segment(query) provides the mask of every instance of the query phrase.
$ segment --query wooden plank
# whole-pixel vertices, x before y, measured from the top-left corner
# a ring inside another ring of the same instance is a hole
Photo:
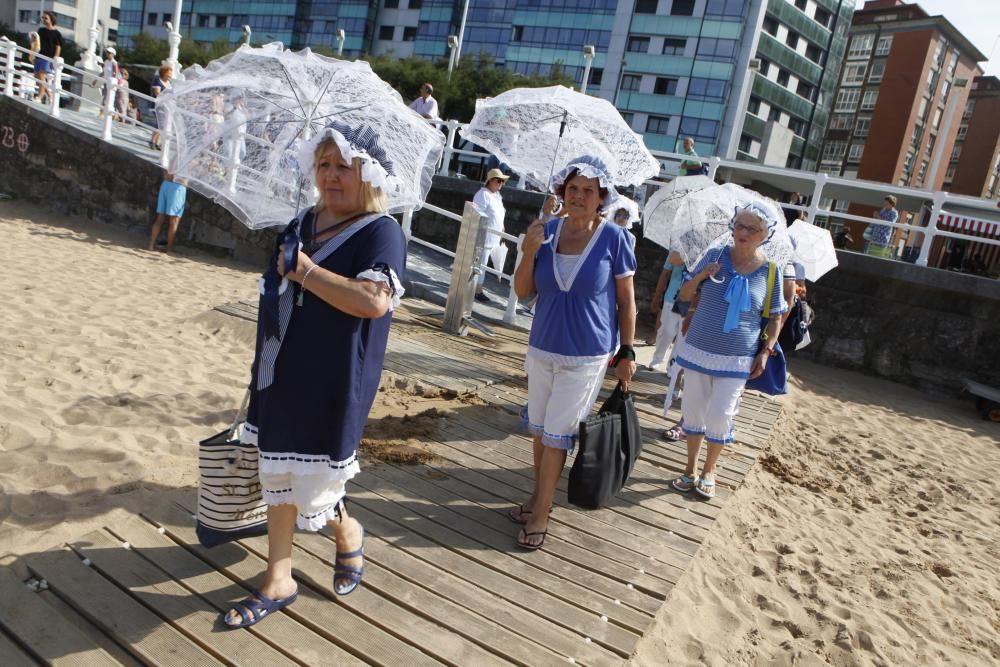
[[[152,524],[137,516],[127,516],[118,519],[108,530],[124,541],[128,541],[134,550],[169,574],[186,588],[201,596],[213,605],[218,614],[229,609],[232,601],[246,596],[249,591],[216,571],[212,565],[202,560],[163,534]],[[272,615],[268,620],[236,634],[248,632],[307,664],[318,664],[325,661],[344,667],[361,666],[363,662],[335,644],[300,624],[286,613]]]
[[[9,571],[0,570],[0,620],[0,626],[33,651],[43,662],[53,665],[68,665],[78,661],[96,665],[119,665],[111,656],[59,614]]]
[[[234,665],[248,665],[262,662],[269,665],[294,665],[298,663],[246,631],[230,631],[221,623],[219,610],[175,581],[172,577],[130,549],[122,548],[122,542],[103,531],[95,531],[71,543],[70,547],[83,557],[89,558],[94,566],[106,577],[127,589],[134,598],[212,654]],[[183,551],[182,547],[175,545],[166,548],[171,551]]]
[[[348,596],[338,597],[333,591],[332,562],[326,562],[296,545],[293,549],[292,559],[301,582],[305,580],[307,586],[321,592],[325,596],[359,616],[378,624],[438,661],[451,665],[504,666],[512,663],[467,640],[444,625],[415,614],[413,609],[404,608],[382,595],[372,586],[362,585]],[[243,545],[263,557],[267,552],[267,538],[260,537],[240,541]],[[335,550],[335,544],[329,540],[330,548]],[[370,572],[366,564],[366,579]],[[372,564],[372,570],[377,569],[377,565]]]
[[[209,665],[222,663],[122,591],[91,568],[84,565],[78,557],[68,550],[35,553],[26,564],[35,575],[46,579],[51,589],[69,603],[92,623],[114,638],[140,659],[150,665]]]
[[[35,667],[38,663],[28,654],[2,632],[0,630],[0,665],[7,667]]]
[[[430,558],[428,563],[393,545],[378,535],[397,532],[399,528],[386,519],[355,504],[351,504],[351,514],[366,526],[366,556],[386,570],[430,590],[435,594],[462,606],[506,628],[523,639],[523,650],[530,652],[533,661],[542,659],[545,654],[536,655],[532,652],[534,644],[539,644],[564,658],[571,657],[578,663],[592,665],[618,663],[620,658],[591,642],[585,642],[582,637],[556,625],[544,617],[513,605],[489,589],[467,582],[440,565],[432,548],[422,550],[422,554]]]
[[[552,585],[551,579],[539,576],[534,568],[524,566],[505,555],[483,549],[482,545],[443,525],[419,517],[410,509],[364,489],[359,489],[351,495],[352,507],[367,510],[405,527],[407,538],[400,541],[395,533],[380,535],[385,539],[419,557],[426,555],[446,570],[470,582],[492,591],[510,602],[544,616],[553,622],[575,631],[624,657],[628,657],[638,638],[637,634],[601,618],[602,611],[572,602],[564,595],[571,586]],[[413,551],[413,544],[423,545],[421,550]]]
[[[439,663],[428,655],[379,627],[366,621],[341,604],[337,604],[303,583],[304,579],[299,575],[300,594],[295,604],[286,608],[284,612],[324,637],[341,645],[367,663],[386,665],[413,666]],[[189,520],[185,522],[183,517],[190,517],[190,512],[173,506],[165,506],[154,510],[147,516],[161,525],[172,538],[189,545],[196,554],[230,577],[247,583],[249,588],[255,588],[262,581],[266,562],[238,543],[229,543],[206,549],[198,545],[197,538]],[[327,570],[322,579],[332,578]],[[227,605],[237,601],[235,596]]]
[[[366,541],[366,560],[374,567],[366,567],[364,585],[376,591],[399,606],[445,627],[453,633],[462,637],[512,663],[525,666],[539,664],[564,665],[567,658],[550,650],[544,645],[530,641],[485,617],[481,616],[438,595],[435,588],[426,589],[384,568],[374,557],[373,538]],[[295,544],[333,567],[331,555],[336,551],[335,541],[329,536],[318,533],[298,533],[295,538]],[[433,581],[440,580],[440,574],[435,574]]]
[[[39,597],[50,606],[68,622],[106,652],[119,664],[125,667],[143,667],[143,663],[99,628],[91,623],[64,600],[50,590],[45,590],[39,593]]]
[[[356,478],[355,483],[360,487],[396,504],[410,513],[425,518],[413,521],[414,528],[429,536],[431,532],[439,534],[438,526],[455,536],[456,542],[441,542],[460,553],[503,571],[520,571],[523,580],[533,582],[536,587],[545,588],[560,597],[592,612],[605,615],[634,634],[641,633],[651,622],[651,616],[614,602],[616,598],[605,593],[598,593],[590,586],[606,586],[588,572],[570,563],[563,562],[542,550],[534,552],[523,552],[514,546],[515,529],[507,537],[500,534],[492,535],[479,530],[476,523],[442,506],[425,502],[412,496],[409,492],[387,482],[375,483],[366,479],[362,482]],[[615,586],[614,590],[627,589],[623,586]]]
[[[570,533],[558,525],[554,525],[546,541],[545,556],[553,557],[557,567],[550,567],[549,558],[530,558],[534,566],[575,581],[587,580],[589,589],[617,600],[643,613],[655,616],[670,584],[661,582],[617,561],[583,549],[572,542]],[[497,512],[396,467],[388,466],[368,467],[368,472],[396,488],[404,489],[441,506],[469,520],[461,524],[467,534],[500,551],[509,550],[519,528]],[[373,482],[373,490],[381,490],[381,486]]]

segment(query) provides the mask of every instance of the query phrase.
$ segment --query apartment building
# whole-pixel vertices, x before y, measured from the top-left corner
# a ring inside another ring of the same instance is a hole
[[[1000,197],[1000,79],[994,76],[981,76],[975,78],[960,122],[944,179],[943,188],[949,192],[993,199]]]
[[[97,5],[94,1],[70,0],[16,0],[14,21],[10,26],[17,32],[27,33],[38,29],[42,11],[52,11],[56,18],[56,28],[60,30],[64,39],[72,40],[84,49],[88,46],[90,37],[89,31],[93,21],[93,12],[96,5],[98,13],[98,44],[117,43],[118,36],[121,0],[103,0]]]

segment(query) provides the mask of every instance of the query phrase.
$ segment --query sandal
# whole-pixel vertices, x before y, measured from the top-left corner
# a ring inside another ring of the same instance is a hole
[[[672,481],[671,485],[676,490],[680,492],[688,492],[695,488],[696,482],[696,478],[687,474],[683,474]]]
[[[528,532],[522,528],[516,540],[516,545],[521,548],[526,550],[533,551],[541,549],[543,547],[547,534],[547,530],[535,532]],[[541,541],[537,544],[532,544],[525,541],[528,538],[541,535]],[[522,534],[524,539],[522,541]]]
[[[662,431],[662,438],[669,442],[675,442],[679,441],[685,437],[685,435],[679,427],[675,426]]]
[[[364,556],[364,528],[359,524],[361,532],[361,547],[353,551],[347,552],[336,551],[335,559],[333,588],[336,595],[341,596],[348,595],[361,585],[364,571],[364,564],[359,568],[342,564],[340,561]],[[337,579],[347,580],[347,584],[338,585]]]
[[[697,482],[697,484],[694,488],[695,492],[706,499],[711,499],[715,497],[716,489],[716,485],[714,479],[710,480],[706,480],[704,477],[700,477]]]
[[[246,628],[256,624],[266,616],[282,609],[294,603],[297,599],[298,591],[281,600],[273,600],[262,594],[259,590],[255,590],[251,595],[242,601],[235,604],[230,610],[239,613],[241,621],[232,624],[229,620],[229,612],[224,613],[222,617],[223,624],[228,628],[233,629]]]
[[[529,516],[534,512],[525,509],[523,504],[512,509],[507,513],[507,517],[513,522],[522,525],[527,523]]]

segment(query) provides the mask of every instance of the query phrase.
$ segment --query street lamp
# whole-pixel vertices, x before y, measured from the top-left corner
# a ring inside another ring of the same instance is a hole
[[[98,29],[99,15],[100,0],[95,0],[91,18],[91,25],[89,29],[89,42],[87,50],[81,55],[81,59],[77,64],[78,67],[93,72],[97,72],[101,70],[101,65],[96,53],[97,43],[100,32]]]
[[[585,63],[585,67],[580,91],[582,94],[586,94],[588,86],[592,62],[596,52],[594,45],[585,45],[583,48],[583,52]]]
[[[247,46],[252,46],[251,41],[252,34],[252,30],[250,25],[243,25],[242,29],[243,31],[243,44]]]
[[[458,62],[461,56],[461,52],[469,5],[469,0],[465,0],[464,3],[462,15],[460,23],[459,33],[457,36],[457,42],[455,60],[456,64]]]
[[[168,32],[168,41],[169,49],[168,56],[164,64],[170,65],[173,69],[175,78],[180,74],[180,64],[178,59],[179,53],[179,47],[182,37],[180,33],[181,17],[183,6],[183,0],[176,0],[174,12],[172,16],[173,22],[165,22],[164,25]]]
[[[448,74],[448,80],[451,81],[452,72],[455,65],[457,52],[458,52],[459,42],[458,37],[454,35],[449,35],[447,39],[447,44],[450,51],[449,55]]]
[[[335,36],[337,43],[337,57],[341,58],[343,54],[343,49],[346,36],[344,29],[338,29]]]

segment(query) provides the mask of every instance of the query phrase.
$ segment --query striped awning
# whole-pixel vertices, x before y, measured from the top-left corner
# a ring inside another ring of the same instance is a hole
[[[949,231],[962,232],[988,237],[995,237],[1000,231],[1000,223],[943,213],[939,215],[938,223],[938,227]]]

